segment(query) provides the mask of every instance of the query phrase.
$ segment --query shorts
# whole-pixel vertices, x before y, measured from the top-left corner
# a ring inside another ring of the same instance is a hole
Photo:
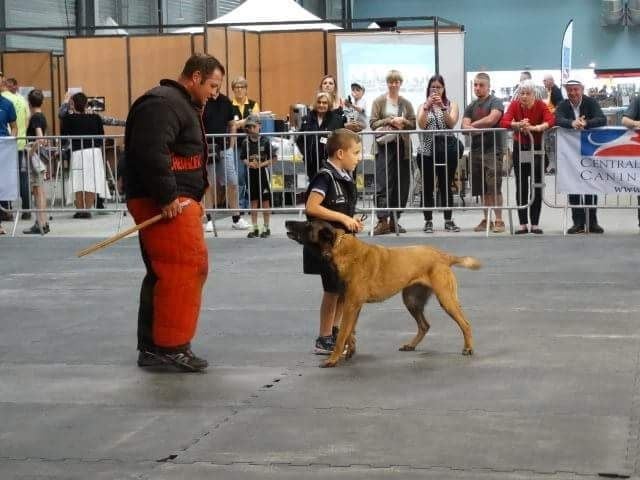
[[[218,185],[238,185],[238,177],[237,166],[236,164],[234,150],[230,148],[219,153],[219,157],[215,163],[215,179]],[[213,177],[214,170],[212,165],[207,165],[208,176]]]
[[[325,292],[330,293],[341,294],[345,292],[346,288],[346,284],[340,278],[337,271],[314,251],[308,247],[304,246],[303,249],[303,272],[306,274],[320,274],[324,293]]]
[[[254,169],[249,170],[249,199],[252,201],[256,201],[260,200],[265,201],[271,199],[270,176],[267,168],[263,168],[258,170]]]
[[[484,152],[484,156],[480,151],[470,151],[470,158],[472,174],[471,180],[472,182],[472,196],[501,194],[503,164],[502,157],[502,153]]]
[[[44,185],[44,172],[36,172],[32,169],[31,168],[30,175],[30,186],[31,188],[36,187],[41,187],[41,189]]]
[[[339,277],[336,271],[332,269],[327,269],[322,271],[320,275],[324,292],[336,294],[343,294],[345,291],[345,284]]]

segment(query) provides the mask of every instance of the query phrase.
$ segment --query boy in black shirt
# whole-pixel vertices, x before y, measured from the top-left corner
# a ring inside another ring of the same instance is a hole
[[[361,158],[362,147],[360,137],[352,131],[342,128],[334,131],[329,137],[326,145],[328,160],[310,182],[307,192],[306,213],[309,220],[324,220],[341,229],[351,232],[360,232],[363,228],[362,222],[354,218],[357,197],[355,184],[352,174]],[[321,355],[329,355],[333,350],[337,332],[342,315],[344,287],[335,270],[309,248],[303,247],[303,272],[309,274],[320,274],[324,292],[320,309],[320,328],[314,352]]]
[[[41,161],[40,150],[46,142],[45,140],[36,140],[29,146],[28,153],[28,159],[30,171],[30,184],[36,207],[39,211],[36,214],[36,220],[33,226],[23,231],[24,234],[39,234],[44,235],[50,232],[50,228],[46,218],[46,213],[43,211],[46,207],[46,202],[44,188],[44,177],[46,173],[46,164]],[[28,93],[28,101],[31,115],[29,121],[26,132],[28,137],[42,137],[46,135],[47,127],[47,121],[41,110],[44,97],[42,91],[37,88]]]
[[[245,128],[248,136],[243,140],[240,150],[240,157],[248,171],[249,198],[251,203],[251,218],[253,227],[247,236],[251,238],[259,237],[265,238],[270,235],[269,221],[270,217],[269,213],[271,194],[269,168],[277,157],[277,149],[272,146],[268,138],[260,135],[260,122],[259,117],[250,114],[245,121]],[[258,213],[257,208],[263,208],[263,230],[261,234],[258,225]]]

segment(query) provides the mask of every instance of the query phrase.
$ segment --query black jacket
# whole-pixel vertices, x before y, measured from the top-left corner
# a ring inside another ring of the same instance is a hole
[[[327,158],[326,149],[326,142],[319,139],[322,138],[326,139],[328,135],[324,134],[322,135],[302,135],[297,137],[296,143],[300,151],[303,155],[306,166],[307,175],[310,180],[313,178]],[[331,132],[339,128],[343,128],[345,124],[345,118],[338,111],[329,111],[325,115],[322,125],[318,125],[318,119],[316,111],[312,110],[304,119],[299,132],[310,132],[327,131]]]
[[[357,192],[356,185],[353,179],[348,180],[342,177],[330,163],[326,162],[317,174],[317,176],[323,175],[329,178],[331,187],[327,192],[321,204],[325,208],[342,213],[350,217],[354,217],[357,199]],[[317,251],[308,246],[304,246],[303,251],[303,272],[309,274],[318,274],[329,271],[331,267],[324,259],[319,256]],[[312,179],[306,193],[306,198],[308,198],[315,184]],[[329,222],[336,228],[345,229],[344,225],[339,222]],[[315,218],[307,215],[307,220],[314,220]]]
[[[607,122],[601,108],[595,99],[583,95],[579,111],[580,115],[585,117],[587,121],[587,129],[597,128],[606,125]],[[554,113],[556,117],[556,125],[565,128],[572,128],[572,123],[576,118],[571,104],[569,100],[565,98],[557,107]]]
[[[127,119],[125,133],[125,149],[126,163],[124,177],[127,198],[152,197],[159,206],[167,205],[180,195],[200,201],[208,184],[205,163],[207,148],[201,119],[202,109],[193,103],[189,94],[183,86],[173,80],[162,80],[159,86],[152,89],[136,100],[132,106]]]
[[[561,90],[558,86],[554,84],[551,90],[550,95],[550,103],[555,107],[557,107],[563,100],[563,98]]]
[[[331,187],[324,197],[320,205],[330,210],[339,212],[350,217],[355,214],[357,199],[357,191],[355,181],[352,179],[348,180],[342,177],[338,171],[328,162],[325,162],[317,174],[317,176],[324,175],[329,177]],[[313,188],[314,184],[312,179],[306,193],[306,198],[308,198]],[[344,229],[344,225],[339,222],[330,222],[334,227]],[[307,215],[307,220],[314,220],[314,218]]]

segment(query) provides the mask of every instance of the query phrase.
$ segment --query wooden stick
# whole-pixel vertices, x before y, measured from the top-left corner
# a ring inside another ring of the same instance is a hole
[[[77,257],[82,257],[104,248],[112,244],[129,235],[145,228],[157,222],[163,218],[161,214],[159,214],[141,223],[119,233],[78,252],[76,253]]]

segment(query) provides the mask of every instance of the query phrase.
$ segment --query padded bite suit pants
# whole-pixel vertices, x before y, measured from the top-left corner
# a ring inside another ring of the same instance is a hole
[[[182,209],[182,213],[170,220],[162,220],[146,228],[139,232],[140,247],[147,272],[142,283],[138,320],[138,350],[178,351],[189,347],[196,330],[200,310],[202,291],[208,272],[208,254],[201,223],[203,212],[200,203],[191,198],[191,202]],[[146,198],[128,200],[128,207],[137,225],[161,212],[153,200]],[[181,202],[188,199],[180,197]]]

